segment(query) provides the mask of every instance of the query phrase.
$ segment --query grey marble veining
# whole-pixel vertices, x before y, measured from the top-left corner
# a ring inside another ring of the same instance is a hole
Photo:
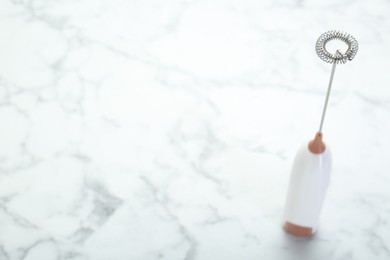
[[[143,260],[166,259],[172,260],[281,259],[390,259],[390,163],[389,159],[390,75],[387,71],[390,66],[390,2],[384,0],[358,1],[218,1],[182,0],[160,1],[86,0],[82,1],[2,0],[0,4],[0,260],[107,260]],[[334,163],[331,182],[317,235],[309,240],[297,239],[283,233],[281,222],[291,164],[297,149],[314,136],[318,124],[331,66],[321,61],[315,54],[314,45],[318,36],[329,29],[340,29],[352,34],[361,46],[353,62],[338,66],[324,128],[325,141],[332,149]]]

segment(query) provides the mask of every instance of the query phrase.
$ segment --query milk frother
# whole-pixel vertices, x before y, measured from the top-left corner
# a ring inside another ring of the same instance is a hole
[[[349,34],[341,31],[332,30],[324,33],[318,39],[315,46],[316,53],[323,61],[333,64],[321,118],[319,129],[315,135],[314,139],[300,148],[295,158],[292,169],[286,203],[284,219],[284,230],[293,235],[301,237],[311,237],[317,232],[320,215],[330,178],[332,160],[329,146],[322,141],[323,137],[322,131],[327,107],[336,67],[337,64],[343,64],[353,59],[358,51],[358,44],[355,38]],[[332,40],[341,40],[349,47],[344,53],[338,49],[335,53],[329,52],[326,48],[326,44]]]

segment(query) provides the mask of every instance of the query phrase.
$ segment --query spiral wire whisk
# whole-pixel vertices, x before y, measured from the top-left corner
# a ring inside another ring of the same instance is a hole
[[[332,63],[343,64],[347,62],[352,60],[356,54],[358,50],[358,43],[354,37],[347,33],[333,30],[326,32],[319,37],[316,43],[315,49],[318,56],[324,61],[328,63]],[[347,44],[348,48],[345,53],[341,53],[341,52],[333,54],[328,51],[325,46],[330,40],[336,40],[334,39],[340,40]]]

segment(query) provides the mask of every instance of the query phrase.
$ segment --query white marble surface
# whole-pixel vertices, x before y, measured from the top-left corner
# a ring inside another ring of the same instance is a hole
[[[169,1],[71,0],[0,0],[0,260],[52,260],[152,260],[157,259],[180,260],[327,259],[390,259],[390,121],[390,1],[381,0],[303,1],[263,1],[173,0]],[[324,130],[325,140],[333,152],[334,165],[319,232],[312,240],[297,239],[285,234],[280,227],[292,160],[299,146],[311,139],[317,128],[331,66],[321,61],[315,54],[314,45],[319,35],[330,29],[340,29],[351,33],[359,41],[360,50],[352,62],[337,67],[333,91]]]

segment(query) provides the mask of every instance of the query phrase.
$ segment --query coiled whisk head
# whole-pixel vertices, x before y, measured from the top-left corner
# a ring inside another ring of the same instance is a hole
[[[347,33],[334,30],[323,33],[318,39],[315,47],[317,55],[324,61],[328,63],[344,64],[348,60],[352,60],[355,56],[358,50],[358,44],[355,38]],[[348,49],[344,54],[338,51],[334,54],[330,53],[324,46],[330,41],[336,39],[337,39],[342,41],[348,45]]]

